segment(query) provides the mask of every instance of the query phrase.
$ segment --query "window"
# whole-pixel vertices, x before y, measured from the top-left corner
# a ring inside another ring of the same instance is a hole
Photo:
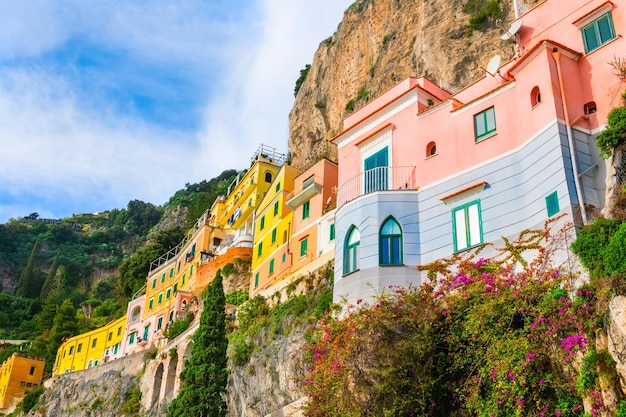
[[[36,367],[35,369],[35,366],[31,366],[30,368],[29,375],[34,375],[35,371]]]
[[[282,255],[282,263],[286,262],[286,255],[288,254],[284,253]]]
[[[163,320],[163,316],[159,316],[161,317],[158,317],[157,324],[157,330],[160,330],[162,328]]]
[[[170,310],[169,318],[169,322],[172,322],[174,318],[174,310],[172,310],[171,312]]]
[[[93,361],[91,358],[88,363],[88,369],[90,369],[93,365]]]
[[[452,211],[453,230],[454,250],[455,252],[464,250],[468,248],[482,243],[482,226],[480,200],[476,200],[456,208]]]
[[[272,274],[274,271],[274,259],[272,259],[271,261],[270,259],[269,268],[269,274]]]
[[[186,278],[186,274],[183,274],[182,279],[182,285],[186,284],[185,283]]]
[[[261,257],[262,253],[262,242],[260,242],[258,246],[257,252],[257,256],[258,258]]]
[[[77,353],[80,353],[82,350],[82,343],[79,343],[77,349]]]
[[[402,232],[399,224],[394,218],[390,217],[383,224],[380,231],[380,265],[401,265],[403,261],[402,258]]]
[[[163,273],[161,279],[161,283],[164,283],[165,282],[166,274],[167,273]]]
[[[358,270],[358,260],[360,240],[360,234],[357,228],[352,225],[348,232],[346,239],[346,243],[344,253],[344,275],[352,272]]]
[[[494,107],[492,107],[478,114],[474,115],[475,137],[476,142],[480,141],[496,134],[496,126],[495,111]]]
[[[92,348],[95,348],[97,344],[97,338],[94,338],[93,342],[92,340]]]
[[[265,219],[263,215],[260,220],[260,223],[259,230],[263,230],[265,225]]]
[[[301,257],[306,256],[308,247],[308,237],[300,241],[300,255]]]
[[[189,272],[190,276],[193,274],[193,269],[194,265],[191,265],[190,268]]]
[[[273,245],[276,241],[276,236],[277,232],[275,227],[272,231],[271,238],[271,242]]]
[[[119,327],[117,332],[117,336],[120,336],[121,334],[121,327]]]
[[[268,171],[268,172],[265,173],[265,182],[270,183],[272,182],[272,173]]]
[[[155,277],[152,282],[152,289],[155,289],[156,288],[157,280]]]
[[[426,148],[426,157],[428,157],[436,155],[437,151],[435,142],[429,142]]]
[[[335,238],[335,224],[333,223],[334,224],[330,224],[329,239],[331,241],[333,241]]]
[[[275,187],[275,192],[279,192],[280,190],[281,184],[282,183],[278,182]]]
[[[144,327],[143,340],[143,341],[147,341],[149,336],[149,333],[150,325],[148,325]]]
[[[158,294],[158,299],[157,304],[161,304],[163,300],[163,292],[162,292]]]
[[[259,281],[259,274],[258,271],[255,275],[254,286],[255,288],[258,287]]]
[[[108,339],[106,340],[111,341],[112,339],[112,337],[113,333],[111,332],[109,332],[108,337]]]
[[[279,208],[279,201],[276,201],[274,204],[273,213],[273,214],[275,218],[278,214]]]
[[[535,86],[531,91],[531,103],[532,107],[534,107],[541,102],[541,94],[538,86]]]
[[[555,191],[549,195],[545,198],[546,202],[547,213],[548,217],[551,217],[556,214],[560,211],[557,191]]]
[[[174,273],[174,268],[171,268],[170,271],[169,276],[170,278],[173,277]]]
[[[177,272],[179,272],[181,267],[181,261],[179,260],[177,264]],[[172,273],[170,273],[170,277],[172,277]]]
[[[302,218],[303,220],[309,217],[310,213],[310,201],[307,201],[303,204],[302,209]]]
[[[176,293],[178,288],[178,283],[175,283],[173,287],[173,293]]]
[[[615,33],[611,15],[612,13],[608,12],[581,28],[582,35],[585,53],[587,54],[595,50],[615,38]]]
[[[167,289],[166,292],[166,299],[169,299],[171,295],[171,287]]]
[[[74,346],[71,346],[69,350],[69,355],[73,355],[74,351]]]
[[[154,306],[154,298],[151,298],[149,301],[149,310],[151,310]]]
[[[584,105],[584,114],[588,115],[591,114],[596,113],[597,109],[597,106],[595,102],[593,101],[589,102]]]
[[[117,354],[119,350],[119,345],[121,344],[117,343],[114,345],[113,354],[115,355]]]
[[[129,335],[129,345],[134,344],[135,338],[136,333],[134,332]]]

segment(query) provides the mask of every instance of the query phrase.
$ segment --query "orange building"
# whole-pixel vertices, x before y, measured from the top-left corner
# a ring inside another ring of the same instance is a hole
[[[0,409],[6,409],[11,408],[18,404],[23,398],[25,394],[40,385],[43,377],[45,360],[29,356],[16,352],[4,362],[0,366]]]

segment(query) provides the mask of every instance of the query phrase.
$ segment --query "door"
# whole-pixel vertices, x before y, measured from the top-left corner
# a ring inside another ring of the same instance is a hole
[[[388,189],[388,148],[386,147],[383,149],[364,160],[364,193],[366,194],[377,191]]]

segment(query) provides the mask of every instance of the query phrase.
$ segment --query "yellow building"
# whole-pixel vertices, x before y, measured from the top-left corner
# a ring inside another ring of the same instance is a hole
[[[290,264],[288,260],[290,256],[288,240],[291,234],[292,212],[285,204],[286,198],[293,191],[294,179],[298,173],[296,169],[288,165],[283,165],[267,193],[258,206],[255,217],[254,244],[252,256],[252,279],[250,285],[250,296],[254,297],[259,291],[268,287],[288,273]]]
[[[39,386],[41,383],[43,376],[45,362],[41,359],[29,356],[16,352],[4,362],[0,366],[0,409],[12,408],[23,399],[25,393]]]
[[[53,370],[53,375],[59,375],[65,373],[73,372],[90,368],[106,361],[115,359],[122,356],[121,344],[124,337],[124,330],[126,323],[126,317],[121,318],[113,321],[104,326],[86,333],[72,337],[67,340],[59,347]]]

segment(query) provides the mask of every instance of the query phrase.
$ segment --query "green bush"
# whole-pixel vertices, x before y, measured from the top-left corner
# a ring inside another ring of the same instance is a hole
[[[222,269],[222,274],[224,277],[228,277],[232,275],[236,272],[236,268],[235,267],[232,263],[227,263]]]
[[[226,304],[230,304],[238,306],[242,304],[248,300],[249,298],[249,292],[246,290],[236,290],[226,294]]]
[[[504,15],[500,5],[500,0],[469,0],[464,4],[463,9],[465,12],[470,14],[468,29],[470,32],[474,30],[483,31],[488,28],[490,21],[494,21],[498,19],[502,19]]]
[[[355,106],[355,101],[352,99],[346,103],[346,104],[345,108],[346,112],[351,112],[354,110]]]
[[[600,154],[604,159],[608,159],[612,154],[613,150],[620,145],[626,142],[626,107],[618,107],[611,110],[608,115],[606,129],[601,132],[596,138],[596,144],[600,150]]]
[[[300,75],[296,81],[294,89],[294,98],[298,93],[302,85],[306,79],[309,72],[311,68],[311,64],[307,64],[304,69],[300,70]]]
[[[610,220],[603,218],[597,218],[591,223],[583,227],[578,233],[576,240],[572,243],[571,247],[573,251],[580,259],[582,264],[589,272],[592,278],[601,278],[609,275],[607,265],[605,261],[606,249],[609,245],[612,238],[620,228],[620,223],[614,220]],[[616,258],[611,256],[613,260],[614,264],[618,262]]]
[[[44,386],[41,385],[31,391],[27,392],[24,398],[21,403],[20,408],[23,413],[27,413],[31,410],[38,404],[40,396],[42,395],[45,390]]]
[[[126,395],[123,403],[119,411],[124,415],[131,415],[133,416],[138,414],[140,410],[141,406],[141,398],[142,394],[140,389],[136,386],[132,386]]]
[[[193,314],[189,313],[182,319],[176,320],[168,326],[163,335],[170,340],[175,338],[187,330],[193,320],[194,316]]]

